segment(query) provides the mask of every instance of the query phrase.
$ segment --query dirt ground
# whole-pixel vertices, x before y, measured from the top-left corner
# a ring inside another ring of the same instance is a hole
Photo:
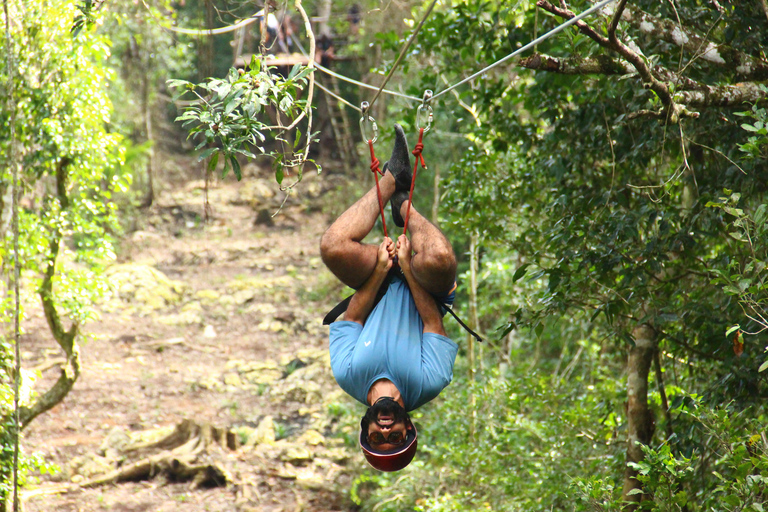
[[[153,208],[142,212],[122,243],[117,263],[109,271],[112,296],[99,305],[100,318],[84,327],[85,337],[81,342],[82,374],[65,401],[37,419],[24,431],[24,452],[40,452],[61,470],[44,476],[24,491],[25,511],[265,511],[347,511],[356,509],[347,496],[352,474],[364,462],[339,439],[339,431],[352,432],[340,422],[341,410],[357,410],[332,379],[327,353],[327,328],[321,325],[321,316],[345,293],[319,259],[319,238],[329,219],[320,208],[340,178],[309,173],[276,217],[270,217],[284,199],[274,180],[251,165],[242,181],[213,182],[208,193],[212,217],[205,223],[203,182],[194,180],[160,192]],[[231,447],[212,445],[201,456],[226,472],[228,483],[176,478],[159,470],[149,478],[82,488],[83,484],[153,453],[123,451],[128,444],[163,436],[185,420],[226,429],[236,440]],[[37,389],[45,389],[59,376],[56,351],[40,311],[33,309],[23,339],[24,367],[43,370]]]

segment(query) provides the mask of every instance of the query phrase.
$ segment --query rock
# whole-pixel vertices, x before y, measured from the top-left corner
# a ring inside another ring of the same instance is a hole
[[[303,444],[311,446],[316,446],[320,445],[325,444],[325,437],[317,431],[310,429],[303,433],[296,441],[299,444]]]
[[[344,463],[349,460],[350,456],[348,451],[342,448],[331,448],[323,451],[323,456],[337,463]]]
[[[237,373],[228,373],[224,375],[224,383],[229,386],[242,387],[243,383],[240,377]]]
[[[213,326],[211,325],[206,325],[204,329],[203,336],[205,338],[215,338],[217,335],[215,330]]]
[[[285,288],[290,287],[292,278],[286,275],[273,277],[251,277],[227,282],[226,287],[228,293],[234,293],[238,291],[247,290],[255,291],[256,290],[268,290],[277,287]],[[265,265],[265,270],[270,270],[271,265]]]
[[[105,273],[114,290],[121,300],[128,302],[138,302],[150,309],[158,309],[181,302],[186,290],[186,284],[171,280],[159,270],[149,265],[131,263],[114,265],[108,268]]]
[[[266,180],[257,178],[243,181],[238,189],[239,195],[231,200],[231,204],[248,205],[254,207],[258,205],[266,203],[275,196],[275,192],[271,183]]]
[[[184,326],[201,324],[203,320],[201,314],[193,308],[189,309],[178,314],[166,314],[155,317],[157,321],[165,325],[176,326]]]
[[[285,447],[279,456],[280,461],[288,462],[294,465],[305,463],[312,460],[312,455],[310,451],[307,447],[296,444],[292,444]]]
[[[99,453],[107,457],[114,457],[126,446],[130,443],[131,439],[129,435],[120,427],[114,427],[108,434],[102,443],[99,448]]]
[[[71,472],[76,476],[80,476],[87,479],[99,475],[107,473],[115,469],[113,460],[94,454],[88,454],[72,459],[70,465]],[[71,481],[75,481],[73,477]]]
[[[214,290],[200,290],[195,293],[195,297],[199,299],[204,302],[215,302],[219,300],[221,296],[220,293]]]
[[[246,363],[244,362],[236,367],[241,376],[247,381],[255,385],[266,384],[270,384],[282,378],[284,372],[277,364],[276,362],[267,360],[267,361],[252,362]]]
[[[244,360],[240,359],[230,359],[225,363],[224,368],[226,370],[238,369],[247,363]]]
[[[267,416],[261,420],[261,421],[257,427],[248,438],[245,444],[248,448],[262,444],[274,444],[275,440],[275,435],[274,422],[272,416]]]
[[[318,383],[310,381],[305,381],[289,382],[286,378],[285,384],[280,386],[276,389],[273,387],[270,393],[274,396],[278,397],[282,400],[303,403],[309,403],[322,400],[321,388]]]
[[[298,467],[300,468],[294,467],[289,464],[286,464],[277,471],[277,476],[286,480],[295,480],[298,485],[306,489],[310,489],[315,490],[324,488],[324,479],[312,466]]]

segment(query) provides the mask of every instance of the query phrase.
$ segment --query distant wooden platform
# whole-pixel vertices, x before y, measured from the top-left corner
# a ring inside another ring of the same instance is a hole
[[[309,58],[301,54],[296,53],[292,54],[284,54],[268,55],[266,61],[269,66],[289,66],[291,67],[297,64],[305,65],[309,63]],[[241,55],[235,61],[234,66],[238,68],[244,68],[250,64],[253,55]],[[260,59],[260,55],[256,55],[256,59]]]

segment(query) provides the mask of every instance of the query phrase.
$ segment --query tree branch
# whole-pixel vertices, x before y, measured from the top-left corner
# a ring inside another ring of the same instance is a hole
[[[693,107],[729,107],[740,106],[746,104],[750,104],[767,103],[768,97],[760,88],[759,84],[752,82],[746,82],[733,85],[713,86],[706,86],[704,90],[688,91],[682,91],[675,93],[674,98],[680,103]]]
[[[553,72],[570,75],[587,75],[591,74],[606,75],[626,75],[636,73],[635,69],[624,61],[601,55],[588,58],[559,58],[537,53],[529,57],[520,60],[519,65],[528,69]]]
[[[56,228],[49,243],[49,257],[44,277],[38,293],[41,299],[45,316],[54,338],[66,355],[67,361],[58,380],[47,392],[42,395],[29,407],[21,407],[19,413],[21,428],[25,427],[37,416],[49,410],[62,401],[72,388],[79,376],[80,370],[79,350],[76,344],[76,338],[79,332],[79,325],[74,321],[69,330],[65,330],[55,305],[53,295],[53,282],[56,272],[56,265],[62,236],[60,230]],[[69,204],[67,189],[69,159],[64,157],[57,163],[56,172],[56,190],[62,209],[66,208]]]
[[[615,31],[610,39],[602,36],[587,26],[584,22],[580,21],[575,24],[581,31],[601,46],[617,53],[632,65],[636,69],[642,80],[644,87],[653,91],[658,97],[664,106],[666,117],[674,124],[678,123],[681,111],[680,106],[676,104],[667,85],[655,78],[650,68],[643,57],[636,51],[630,48],[615,37]],[[559,8],[545,0],[539,0],[536,5],[549,12],[566,19],[575,17],[574,13],[569,10]]]
[[[743,80],[768,80],[768,62],[762,59],[754,57],[727,45],[717,45],[710,41],[704,36],[671,20],[660,18],[636,9],[626,8],[621,13],[621,19],[629,24],[643,34],[679,46],[693,54],[693,58],[699,58],[716,65],[732,70]]]
[[[615,40],[616,38],[615,32],[617,31],[618,24],[626,5],[626,0],[620,0],[620,4],[616,7],[615,12],[609,27],[608,32],[609,40]]]

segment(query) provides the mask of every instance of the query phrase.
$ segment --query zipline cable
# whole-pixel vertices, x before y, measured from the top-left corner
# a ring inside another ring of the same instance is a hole
[[[8,0],[3,0],[3,5],[5,20],[6,50],[6,61],[8,82],[7,86],[10,122],[10,161],[12,169],[12,218],[14,261],[13,281],[14,285],[14,346],[15,350],[14,379],[13,444],[13,468],[12,472],[13,488],[13,512],[19,512],[18,479],[19,451],[20,420],[19,405],[21,365],[20,352],[20,291],[19,286],[20,276],[18,199],[19,201],[18,167],[16,161],[15,124],[16,116],[14,65],[14,51],[10,28],[10,20],[8,8]]]
[[[210,35],[217,35],[234,31],[238,29],[246,26],[258,20],[258,17],[254,16],[243,20],[233,25],[212,29],[190,29],[161,24],[161,27],[173,32],[182,34],[199,36]]]
[[[340,74],[329,69],[316,62],[315,67],[321,71],[331,76],[355,85],[373,90],[378,90],[379,88],[375,86],[361,82]],[[421,98],[404,94],[394,91],[383,89],[383,93],[414,101],[421,101]],[[310,58],[306,51],[297,39],[294,41],[299,50],[306,58]],[[360,111],[358,107],[351,105],[354,108]]]
[[[537,38],[492,64],[432,96],[431,101],[474,79],[492,69],[506,62],[514,57],[546,40],[591,14],[616,0],[604,0],[571,19],[564,22],[550,31]],[[367,88],[376,89],[375,87],[344,76],[328,69],[316,63],[317,68],[325,73],[358,86]],[[390,69],[390,73],[384,83],[379,89],[379,91],[414,101],[423,101],[416,97],[383,89],[392,71]],[[358,111],[362,110],[344,100],[340,100],[345,104]],[[410,44],[410,39],[408,43],[401,52],[401,56]],[[337,95],[329,92],[333,96],[340,99]],[[302,53],[306,54],[299,43]],[[378,97],[378,92],[375,98]]]
[[[408,49],[412,43],[437,2],[437,0],[433,0],[419,23],[415,29],[411,34],[408,40],[402,49],[395,62],[386,76],[379,89],[369,104],[372,107],[386,85],[396,69]]]
[[[362,112],[362,109],[352,104],[340,96],[336,94],[320,84],[316,80],[315,85],[327,94],[351,108],[359,112]]]
[[[145,0],[142,0],[142,3],[153,18],[159,22],[160,27],[169,31],[189,35],[199,36],[216,35],[231,32],[248,25],[258,20],[259,16],[256,14],[248,18],[244,19],[233,25],[231,25],[214,29],[190,29],[168,25],[164,25],[165,20],[156,16]]]
[[[488,66],[448,88],[437,93],[431,98],[434,100],[459,86],[472,80],[485,73],[491,69],[503,63],[556,34],[568,27],[576,23],[585,17],[602,8],[615,0],[603,0],[580,14],[563,23],[552,30],[528,43],[505,57]]]
[[[413,101],[421,102],[421,98],[416,97],[390,90],[384,89],[368,84],[363,83],[335,72],[317,63],[314,66],[321,71],[329,75],[361,87],[373,90],[381,90],[381,92]]]

